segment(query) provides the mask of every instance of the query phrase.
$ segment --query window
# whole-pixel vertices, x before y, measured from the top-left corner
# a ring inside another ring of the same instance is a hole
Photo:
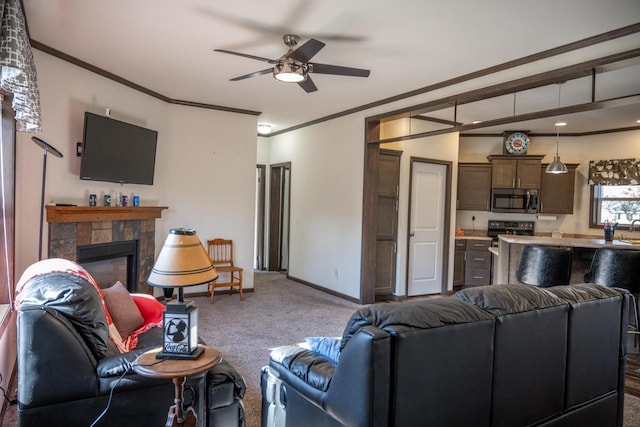
[[[607,220],[613,223],[617,222],[621,228],[628,228],[632,221],[636,219],[640,219],[640,185],[593,185],[591,190],[592,208],[591,222],[590,226],[595,227],[601,226]]]

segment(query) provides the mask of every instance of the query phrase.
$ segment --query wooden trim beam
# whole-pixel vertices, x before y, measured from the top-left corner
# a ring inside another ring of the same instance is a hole
[[[386,121],[396,115],[402,117],[409,112],[417,115],[452,107],[456,104],[466,104],[518,92],[580,78],[591,75],[593,69],[618,62],[640,57],[640,48],[623,52],[565,67],[509,81],[447,97],[386,113],[382,115],[369,117],[368,120],[375,120],[384,117]]]
[[[419,120],[436,123],[452,126],[458,126],[463,124],[462,122],[458,122],[454,120],[439,119],[439,118],[429,116],[417,115],[418,116],[413,116],[410,118],[414,119]]]
[[[592,131],[582,132],[563,132],[561,136],[572,137],[578,137],[622,132],[640,130],[640,125],[636,126],[632,126],[628,127],[605,130]],[[459,137],[462,138],[489,137],[498,137],[502,138],[504,133],[460,133]],[[543,132],[539,133],[527,133],[531,137],[556,137],[556,133],[546,133]]]
[[[496,126],[511,123],[520,122],[570,114],[607,108],[612,108],[625,105],[640,103],[640,94],[635,94],[611,99],[585,103],[564,107],[524,114],[514,116],[510,116],[492,120],[488,120],[477,124],[468,124],[445,129],[431,131],[405,136],[369,142],[371,144],[378,144],[416,139],[454,132],[461,132],[474,129]],[[631,127],[630,131],[636,127]]]
[[[173,99],[123,78],[106,70],[81,60],[38,41],[34,39],[30,39],[31,46],[36,49],[94,73],[145,94],[170,104],[182,105],[199,108],[203,108],[248,115],[258,116],[262,114],[261,112],[223,106],[190,101]]]

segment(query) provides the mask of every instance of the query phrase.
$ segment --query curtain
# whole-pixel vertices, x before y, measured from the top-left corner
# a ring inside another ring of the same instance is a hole
[[[640,159],[632,158],[630,159],[620,159],[593,161],[589,161],[589,185],[640,185]]]
[[[0,0],[0,89],[13,94],[12,105],[15,112],[16,130],[25,132],[40,133],[41,129],[40,101],[36,71],[29,39],[26,29],[24,16],[19,0]]]

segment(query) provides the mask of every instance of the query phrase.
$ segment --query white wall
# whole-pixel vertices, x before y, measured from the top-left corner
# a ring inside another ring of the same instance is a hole
[[[252,261],[253,255],[253,229],[255,194],[256,136],[257,117],[253,116],[168,104],[38,51],[34,50],[42,107],[43,133],[39,136],[62,152],[63,158],[48,157],[45,202],[65,202],[88,205],[88,193],[120,191],[126,194],[134,193],[140,196],[142,205],[161,205],[169,207],[156,222],[156,256],[162,246],[169,228],[185,226],[194,227],[202,241],[218,236],[233,238],[236,248],[236,260],[239,266],[247,266],[244,278],[246,288],[253,287]],[[75,156],[77,142],[82,140],[84,111],[103,114],[108,106],[114,118],[157,130],[159,134],[154,185],[121,185],[82,180],[78,178],[80,158]],[[32,143],[30,134],[17,133],[16,211],[16,274],[18,278],[25,268],[37,260],[43,150]],[[43,251],[46,255],[48,228],[45,220]]]
[[[352,115],[297,130],[271,138],[269,164],[291,162],[291,195],[289,275],[355,298],[360,298],[360,276],[363,166],[364,162],[364,121],[361,115]]]
[[[271,138],[269,164],[291,161],[292,180],[291,203],[291,229],[289,275],[343,294],[356,298],[360,297],[363,180],[364,168],[364,125],[366,117],[379,111],[369,111],[342,117]],[[452,215],[455,215],[455,192],[457,180],[457,133],[405,142],[395,146],[406,151],[402,158],[399,223],[398,262],[396,294],[404,296],[406,287],[406,235],[408,211],[409,164],[411,156],[452,161],[453,174]],[[383,137],[393,136],[398,130],[394,128],[383,129]],[[451,262],[448,288],[452,288],[452,266]],[[454,221],[452,217],[451,237],[453,242]],[[451,258],[453,257],[453,244],[451,243]],[[417,126],[427,126],[419,122]]]
[[[600,228],[589,228],[589,213],[590,189],[587,183],[589,160],[596,160],[626,158],[640,158],[640,131],[630,131],[579,137],[566,137],[560,136],[559,153],[561,160],[565,163],[577,163],[574,203],[574,213],[570,215],[557,215],[557,221],[538,221],[535,215],[517,214],[507,214],[508,219],[519,220],[535,220],[536,232],[546,232],[559,231],[572,234],[595,235],[600,236],[602,232]],[[487,154],[502,154],[502,138],[469,138],[465,137],[460,139],[460,162],[487,162]],[[457,221],[462,228],[486,230],[488,219],[504,219],[506,214],[474,211],[459,211]],[[551,163],[556,149],[556,137],[533,137],[527,154],[544,154],[543,163]],[[472,222],[472,216],[476,216],[476,222]]]
[[[262,137],[259,136],[257,139],[257,164],[265,165],[269,164],[270,148],[271,142],[270,138]]]

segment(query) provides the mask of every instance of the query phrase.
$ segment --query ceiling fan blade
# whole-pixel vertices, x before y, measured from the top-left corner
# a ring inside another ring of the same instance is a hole
[[[258,71],[245,75],[237,77],[230,79],[230,81],[237,81],[249,78],[256,77],[261,75],[268,74],[273,72],[273,68],[268,68],[270,69],[266,69]]]
[[[308,74],[306,80],[303,80],[297,84],[301,87],[308,93],[312,92],[317,91],[317,87],[316,86],[309,75]]]
[[[347,76],[362,77],[368,77],[370,74],[370,70],[348,67],[325,64],[315,63],[309,63],[309,72],[321,74],[327,74]]]
[[[367,37],[363,36],[328,33],[316,33],[312,34],[298,33],[299,36],[303,38],[316,38],[321,39],[327,41],[350,42],[361,42],[367,40]]]
[[[303,63],[307,62],[321,50],[326,44],[316,39],[311,39],[298,48],[288,53],[283,57],[290,58]]]
[[[282,35],[292,33],[297,23],[306,19],[311,11],[311,4],[314,0],[299,0],[286,15],[280,25],[269,25],[260,21],[224,13],[210,7],[196,7],[196,10],[201,14],[218,21],[229,22],[254,32],[261,33],[259,37],[248,43],[237,44],[234,46],[253,47],[260,43],[264,43],[265,40],[272,41],[281,39]],[[296,31],[296,33],[304,39],[314,38],[326,41],[351,42],[360,42],[366,40],[367,37],[356,35],[341,34],[336,32],[328,33],[301,33]],[[335,17],[331,25],[333,28],[336,24],[341,28],[349,27],[352,20],[347,17],[347,22],[343,19]]]
[[[275,64],[279,61],[252,55],[221,49],[214,49],[214,51],[229,54],[248,58],[256,60],[273,64]]]

